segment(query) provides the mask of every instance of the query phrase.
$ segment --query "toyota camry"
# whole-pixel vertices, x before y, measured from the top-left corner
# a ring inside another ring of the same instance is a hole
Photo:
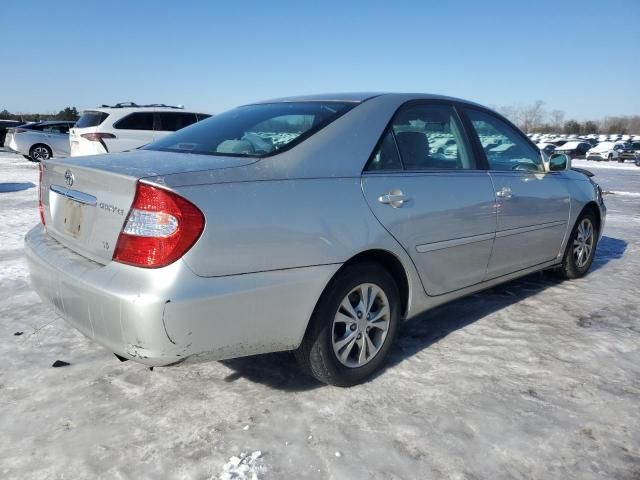
[[[340,94],[288,98],[241,106],[193,125],[135,151],[41,162],[39,204],[41,222],[26,235],[26,250],[34,289],[70,324],[120,357],[156,367],[188,361],[221,359],[293,349],[303,369],[325,383],[344,386],[360,383],[385,364],[401,321],[449,301],[542,269],[554,269],[567,279],[583,276],[589,269],[604,226],[606,212],[599,187],[582,171],[572,170],[566,155],[549,158],[504,117],[475,103],[442,96],[418,94]]]

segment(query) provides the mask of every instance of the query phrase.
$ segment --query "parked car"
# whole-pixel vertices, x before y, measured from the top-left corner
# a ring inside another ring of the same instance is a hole
[[[85,110],[71,131],[70,136],[70,146],[71,156],[90,155],[131,150],[137,148],[210,116],[211,115],[186,111],[181,107],[175,107],[162,104],[143,105],[127,102],[110,106],[104,105],[98,108],[90,110]]]
[[[571,158],[585,158],[586,152],[592,148],[591,144],[587,142],[570,141],[558,147],[553,151],[556,153],[560,153],[568,155]]]
[[[586,175],[568,168],[569,158],[560,154],[547,162],[533,143],[504,117],[474,103],[442,96],[407,94],[337,94],[282,99],[243,106],[195,124],[134,151],[88,158],[76,157],[42,163],[38,202],[42,221],[25,236],[26,254],[35,290],[73,326],[120,357],[153,366],[169,365],[188,360],[218,359],[293,349],[303,369],[325,383],[346,386],[361,382],[383,365],[397,334],[399,322],[448,301],[539,270],[554,268],[567,278],[581,277],[587,273],[603,230],[606,211],[599,187]],[[430,153],[429,137],[447,134],[458,144],[454,157]],[[490,136],[509,148],[485,151],[482,147]]]
[[[38,162],[43,160],[47,160],[53,157],[65,157],[69,155],[69,128],[75,123],[72,121],[44,121],[12,128],[7,130],[4,146],[14,152],[19,153],[29,160]]]
[[[611,142],[603,142],[587,151],[585,158],[589,160],[601,161],[606,160],[606,161],[617,160],[619,155],[618,151],[615,147],[615,143]]]
[[[618,150],[619,155],[617,160],[621,163],[627,160],[631,160],[637,163],[636,161],[640,156],[640,142],[634,142],[625,144],[622,148]]]
[[[567,138],[558,138],[556,139],[551,140],[547,143],[551,143],[557,146],[558,147],[560,147],[566,144],[567,143],[573,141]]]
[[[7,131],[7,129],[19,126],[24,124],[25,122],[13,120],[0,120],[0,145],[4,145],[5,138]]]
[[[550,156],[557,149],[556,145],[549,143],[540,143],[536,144],[536,146],[547,155]]]

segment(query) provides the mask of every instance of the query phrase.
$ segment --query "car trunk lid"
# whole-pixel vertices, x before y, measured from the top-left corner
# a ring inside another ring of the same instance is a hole
[[[43,162],[42,193],[43,213],[48,234],[70,249],[96,262],[105,264],[111,261],[117,241],[135,196],[137,181],[147,177],[157,177],[174,173],[237,167],[255,162],[256,158],[240,158],[151,151],[138,151],[126,153],[98,156],[69,158],[58,161]]]

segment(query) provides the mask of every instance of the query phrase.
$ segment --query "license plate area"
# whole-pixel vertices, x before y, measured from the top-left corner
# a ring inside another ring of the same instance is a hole
[[[76,201],[67,198],[63,198],[63,231],[72,237],[77,238],[81,235],[81,231],[83,222],[85,205]]]
[[[54,231],[68,238],[72,238],[79,243],[83,243],[87,239],[91,229],[95,221],[95,215],[96,197],[79,191],[70,189],[56,185],[50,186],[49,199],[50,209],[52,220],[52,227]]]

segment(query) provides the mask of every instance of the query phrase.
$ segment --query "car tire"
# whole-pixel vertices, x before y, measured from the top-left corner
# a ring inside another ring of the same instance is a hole
[[[50,148],[46,145],[42,144],[35,144],[30,148],[29,152],[29,156],[32,161],[37,162],[50,159],[52,156],[52,152]]]
[[[610,153],[607,158],[607,161],[611,161],[613,157],[611,153]]]
[[[592,210],[586,210],[579,218],[576,222],[568,241],[561,266],[559,272],[561,277],[567,279],[573,279],[582,277],[587,273],[592,264],[597,246],[598,234],[596,217]]]
[[[624,163],[624,159],[618,159],[618,163]]]
[[[361,383],[382,367],[395,340],[401,309],[401,303],[398,287],[390,273],[376,262],[364,262],[345,266],[331,281],[325,289],[313,313],[301,345],[295,352],[296,357],[303,370],[323,383],[343,387],[348,387]],[[372,295],[372,301],[365,300]]]

